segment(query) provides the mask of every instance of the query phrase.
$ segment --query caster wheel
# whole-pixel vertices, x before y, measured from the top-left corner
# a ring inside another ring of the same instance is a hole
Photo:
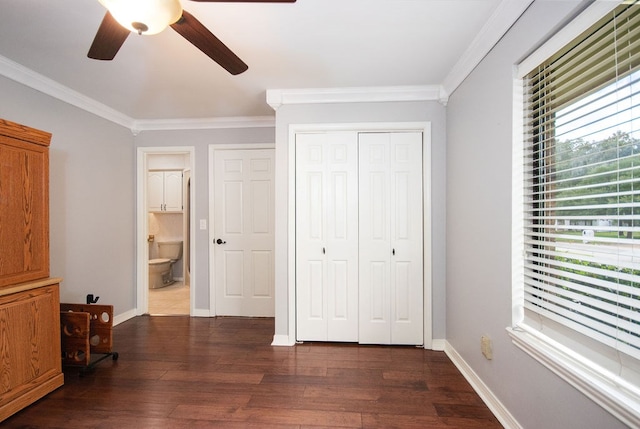
[[[120,355],[116,352],[115,351],[112,355],[112,359],[115,361],[118,360],[119,356]]]

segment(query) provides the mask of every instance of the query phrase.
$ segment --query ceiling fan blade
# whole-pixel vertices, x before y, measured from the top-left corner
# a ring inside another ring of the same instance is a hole
[[[183,10],[182,18],[175,23],[171,25],[174,30],[233,75],[239,74],[247,70],[248,66],[238,57],[221,41],[214,35],[201,23],[197,19],[187,12]]]
[[[101,60],[112,60],[130,33],[130,31],[122,26],[113,18],[111,14],[107,11],[99,28],[87,55],[89,58]]]

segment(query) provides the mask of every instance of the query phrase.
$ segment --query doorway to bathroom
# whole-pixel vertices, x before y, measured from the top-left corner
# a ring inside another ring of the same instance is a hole
[[[194,147],[148,147],[138,149],[137,168],[137,314],[164,315],[193,315],[193,298],[195,287],[192,274],[194,257],[193,235],[194,193]]]

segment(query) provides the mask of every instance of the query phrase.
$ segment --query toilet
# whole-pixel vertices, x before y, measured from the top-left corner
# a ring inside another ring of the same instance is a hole
[[[170,285],[174,283],[172,265],[182,257],[183,245],[183,241],[168,241],[166,242],[158,242],[158,258],[149,260],[149,288],[152,289],[161,288]]]

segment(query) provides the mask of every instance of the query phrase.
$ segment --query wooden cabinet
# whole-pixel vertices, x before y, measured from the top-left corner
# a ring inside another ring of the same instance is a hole
[[[0,422],[64,384],[61,363],[60,326],[59,279],[52,278],[17,285],[0,289],[0,358],[1,362],[0,375]]]
[[[148,174],[148,184],[147,188],[148,198],[148,211],[153,212],[180,212],[183,210],[182,193],[182,171],[150,171]]]
[[[63,384],[61,364],[59,291],[60,278],[49,278],[49,157],[48,150],[51,134],[0,119],[0,421],[32,403]]]
[[[48,163],[49,159],[48,150],[50,134],[6,121],[0,120],[0,288],[17,283],[49,277],[49,215],[48,180],[49,176]]]

